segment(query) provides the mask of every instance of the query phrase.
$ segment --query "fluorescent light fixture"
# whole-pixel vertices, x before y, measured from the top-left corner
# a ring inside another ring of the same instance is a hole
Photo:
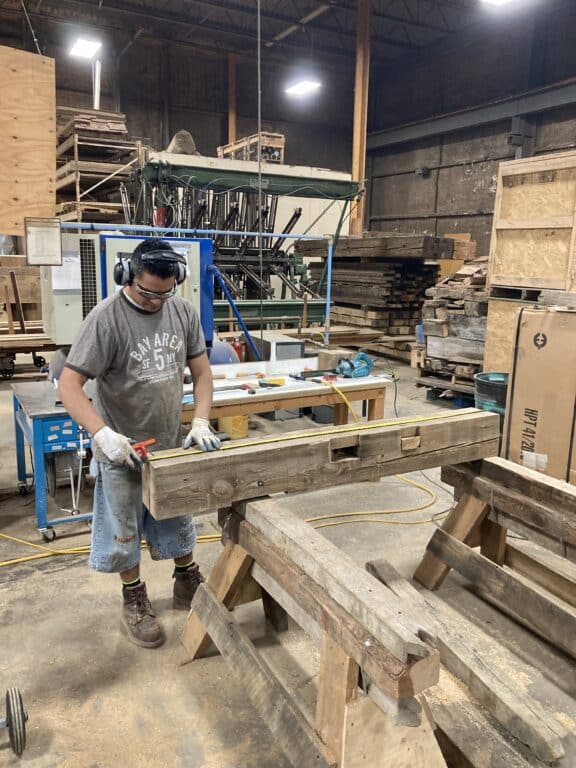
[[[78,38],[75,42],[70,51],[70,55],[86,59],[92,59],[100,49],[102,45],[100,41],[85,39],[87,38]]]
[[[285,89],[285,92],[290,95],[299,96],[307,95],[316,91],[321,88],[321,81],[315,80],[303,79],[291,85]]]

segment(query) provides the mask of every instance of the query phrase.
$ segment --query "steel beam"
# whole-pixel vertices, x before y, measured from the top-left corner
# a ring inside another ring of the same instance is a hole
[[[371,151],[408,142],[492,123],[515,117],[529,115],[576,103],[576,81],[570,81],[558,85],[523,94],[486,105],[473,108],[369,134],[366,148]]]

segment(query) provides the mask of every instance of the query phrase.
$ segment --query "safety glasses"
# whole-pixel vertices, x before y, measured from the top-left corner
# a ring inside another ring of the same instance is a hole
[[[175,282],[173,288],[167,291],[163,292],[150,291],[144,288],[136,281],[134,281],[134,286],[137,292],[142,296],[146,298],[155,299],[165,300],[175,295],[178,286]]]

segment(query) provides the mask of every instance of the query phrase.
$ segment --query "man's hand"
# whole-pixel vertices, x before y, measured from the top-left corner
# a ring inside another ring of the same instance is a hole
[[[219,449],[221,445],[221,441],[211,430],[209,420],[197,417],[193,419],[190,431],[184,441],[183,448],[188,450],[194,444],[204,451],[210,451]]]
[[[121,465],[125,464],[132,469],[139,469],[143,463],[140,457],[132,447],[129,438],[114,431],[109,426],[104,426],[95,433],[92,438],[110,462]]]

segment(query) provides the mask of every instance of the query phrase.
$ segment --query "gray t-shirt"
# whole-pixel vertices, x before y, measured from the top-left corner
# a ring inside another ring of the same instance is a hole
[[[153,450],[176,448],[180,441],[180,418],[183,389],[183,373],[187,360],[203,354],[206,350],[204,338],[197,314],[191,304],[179,297],[168,299],[157,312],[149,313],[134,305],[121,291],[98,304],[84,320],[68,356],[66,366],[96,382],[96,395],[93,404],[105,423],[114,430],[137,441],[156,438]],[[94,456],[101,461],[106,459],[94,445]]]

